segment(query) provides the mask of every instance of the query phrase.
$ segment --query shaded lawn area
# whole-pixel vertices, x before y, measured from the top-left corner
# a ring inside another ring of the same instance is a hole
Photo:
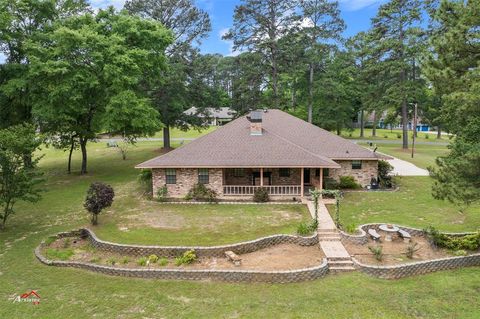
[[[186,131],[181,130],[177,128],[171,128],[170,131],[170,137],[173,138],[197,138],[201,136],[205,135],[217,129],[219,127],[217,126],[210,126],[199,130],[191,128]],[[155,134],[154,138],[162,138],[163,136],[163,131],[160,131]]]
[[[387,154],[412,163],[421,168],[427,169],[427,167],[431,166],[435,166],[435,159],[439,156],[446,155],[449,151],[447,146],[441,145],[416,145],[415,147],[414,158],[411,158],[411,148],[405,150],[401,148],[401,145],[381,144],[377,144],[377,151]],[[366,146],[366,144],[362,144],[360,145]]]
[[[399,178],[400,190],[395,192],[354,192],[346,193],[340,204],[340,210],[341,222],[345,225],[355,224],[357,226],[364,223],[385,222],[421,228],[431,225],[441,230],[454,232],[475,231],[480,228],[480,205],[474,205],[468,208],[462,213],[458,207],[448,202],[434,199],[431,194],[432,181],[430,177],[404,177]],[[334,206],[329,206],[330,213],[334,214]]]
[[[351,131],[345,130],[341,132],[341,136],[345,138],[352,139],[378,140],[388,140],[397,141],[400,145],[402,142],[402,130],[394,130],[392,131],[388,129],[376,129],[377,136],[372,136],[372,129],[365,129],[363,138],[360,137],[360,129],[358,128]],[[415,138],[416,142],[434,142],[449,143],[450,139],[448,135],[444,135],[438,140],[436,134],[437,133],[433,134],[425,132],[418,132],[418,136]],[[409,144],[411,144],[413,137],[412,138],[413,131],[409,130],[408,134]],[[400,134],[400,138],[398,138],[397,134]]]
[[[35,204],[18,204],[17,209],[18,213],[8,222],[6,232],[0,232],[0,318],[191,318],[396,318],[479,318],[480,311],[477,306],[480,302],[480,268],[476,268],[448,271],[394,281],[375,279],[359,273],[330,276],[316,281],[293,284],[229,284],[225,283],[148,280],[105,276],[78,269],[51,267],[39,263],[33,253],[34,248],[49,235],[83,226],[89,222],[82,205],[86,190],[92,181],[103,181],[111,184],[117,192],[116,204],[132,202],[124,208],[114,206],[106,215],[100,216],[100,227],[105,224],[105,230],[117,218],[121,222],[135,206],[134,202],[142,203],[135,181],[138,172],[132,168],[137,163],[159,154],[157,142],[144,142],[130,152],[128,161],[122,161],[116,151],[99,144],[89,146],[89,175],[65,174],[66,153],[48,150],[41,164],[46,174],[44,200]],[[42,298],[40,305],[34,306],[28,303],[13,303],[11,297],[36,289]],[[79,155],[75,154],[74,165],[79,168]],[[471,229],[466,225],[458,224],[458,228]]]
[[[160,245],[200,245],[211,246],[238,242],[275,234],[295,234],[298,224],[309,219],[309,214],[305,205],[288,204],[282,205],[229,205],[219,204],[203,205],[193,204],[189,205],[171,204],[164,204],[144,200],[140,202],[131,196],[123,196],[106,215],[100,217],[100,226],[90,228],[102,239],[115,242]]]

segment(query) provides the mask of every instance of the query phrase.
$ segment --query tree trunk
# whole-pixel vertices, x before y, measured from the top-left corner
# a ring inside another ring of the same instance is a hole
[[[81,174],[82,175],[87,174],[87,151],[86,147],[87,143],[88,140],[85,138],[80,138],[80,144],[82,155]]]
[[[408,129],[407,125],[408,123],[407,100],[405,94],[406,94],[405,89],[406,91],[405,85],[407,73],[404,65],[400,74],[400,81],[399,85],[401,86],[402,94],[402,102],[401,106],[402,120],[403,142],[402,149],[408,149]],[[399,39],[400,45],[400,59],[402,63],[405,63],[404,58],[404,38],[403,23],[400,27]]]
[[[92,213],[92,216],[91,221],[92,225],[96,225],[98,224],[98,220],[97,218],[98,214],[96,214]]]
[[[360,115],[360,137],[363,138],[364,136],[364,111],[362,108]]]
[[[403,139],[403,143],[402,148],[404,149],[408,149],[408,120],[407,103],[405,97],[402,101],[402,123]]]
[[[376,137],[376,133],[377,119],[377,115],[375,109],[373,112],[373,119],[372,132],[372,136],[375,137]]]
[[[71,139],[71,145],[69,153],[68,162],[68,164],[67,171],[69,175],[71,173],[71,169],[72,155],[74,149],[75,143],[73,136]]]
[[[441,139],[441,133],[442,135],[441,127],[439,124],[437,127],[437,139]]]
[[[165,149],[169,149],[171,148],[170,139],[170,133],[169,126],[165,126],[163,129],[163,144]]]
[[[313,85],[314,71],[313,64],[310,64],[309,67],[310,68],[309,73],[309,90],[308,109],[308,122],[311,123],[313,122]]]

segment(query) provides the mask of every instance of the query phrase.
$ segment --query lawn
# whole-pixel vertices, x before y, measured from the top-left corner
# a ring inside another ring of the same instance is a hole
[[[171,128],[170,131],[170,136],[171,138],[180,139],[184,138],[189,139],[197,138],[212,132],[218,128],[218,126],[209,126],[209,127],[199,130],[193,129],[193,128],[186,131],[181,130],[177,128]],[[160,131],[155,134],[154,138],[162,138],[163,136],[163,131]]]
[[[376,137],[372,136],[372,129],[365,129],[364,133],[364,137],[360,137],[360,129],[354,129],[353,131],[345,130],[341,132],[341,135],[346,138],[351,139],[377,140],[394,141],[400,144],[402,143],[402,131],[400,130],[378,129],[376,131]],[[444,135],[438,140],[436,134],[437,133],[433,134],[425,132],[418,132],[417,137],[415,140],[416,142],[443,143],[449,143],[450,139],[448,135]],[[409,130],[408,135],[409,139],[409,143],[411,144],[413,136],[412,137],[413,132]],[[400,138],[398,137],[400,134]]]
[[[83,226],[89,221],[82,204],[88,185],[94,181],[103,181],[111,184],[117,192],[117,198],[113,207],[99,218],[100,224],[97,230],[102,236],[115,241],[129,241],[126,233],[110,230],[128,220],[129,213],[138,214],[139,210],[134,203],[143,203],[136,185],[137,171],[132,168],[135,164],[160,153],[157,142],[143,142],[130,152],[126,161],[122,161],[115,149],[107,149],[103,143],[89,146],[89,175],[65,174],[66,153],[48,150],[41,164],[45,177],[43,200],[34,204],[19,203],[17,213],[9,222],[5,232],[0,233],[0,318],[240,318],[445,318],[479,318],[480,312],[477,306],[480,302],[480,269],[474,268],[443,272],[395,281],[374,279],[359,273],[330,276],[317,281],[294,284],[231,284],[211,282],[166,281],[111,277],[77,269],[48,267],[38,262],[33,254],[34,248],[49,235]],[[253,222],[233,236],[253,238],[261,232],[293,230],[292,226],[278,224],[274,230],[269,228],[273,211],[264,210],[260,214],[254,213],[251,207],[233,209],[233,215],[252,214],[260,218],[261,227]],[[218,232],[205,242],[212,242],[215,235],[221,243],[233,240],[227,233],[233,230],[228,228],[223,231],[211,224],[213,217],[224,217],[223,206],[210,206],[215,212],[196,211],[188,206],[183,213],[186,219],[193,218],[201,221],[200,213],[206,214],[209,227],[199,232]],[[12,297],[36,289],[42,298],[40,305],[35,306],[27,303],[13,303]],[[436,222],[443,228],[449,228],[452,221],[459,219],[455,210],[445,210],[446,217]],[[463,224],[455,224],[456,229],[469,230],[473,228],[469,223],[479,225],[472,212]],[[289,206],[275,208],[292,215],[293,226],[302,213]],[[155,229],[162,242],[170,235]],[[437,215],[438,206],[421,208]],[[79,165],[79,154],[75,154],[74,163],[77,170]],[[151,202],[146,212],[160,204]],[[393,214],[385,210],[383,221]],[[175,210],[170,204],[162,209]],[[141,231],[137,234],[132,230],[134,236],[140,239]],[[342,217],[347,205],[342,204]],[[189,221],[185,225],[194,225]]]
[[[446,145],[415,145],[414,158],[411,157],[411,148],[405,150],[401,148],[401,145],[389,144],[377,144],[377,151],[408,161],[412,163],[421,168],[425,169],[430,166],[435,166],[435,159],[439,156],[446,155],[449,151]],[[360,144],[366,146],[366,144]]]
[[[444,231],[460,232],[465,231],[474,231],[480,228],[480,205],[475,205],[468,208],[463,212],[456,206],[448,202],[434,199],[431,194],[432,181],[431,177],[399,177],[400,187],[399,191],[393,192],[354,192],[346,193],[340,205],[341,222],[345,225],[353,224],[357,225],[374,222],[385,222],[421,228],[432,225]],[[334,210],[333,207],[329,207],[331,214]]]

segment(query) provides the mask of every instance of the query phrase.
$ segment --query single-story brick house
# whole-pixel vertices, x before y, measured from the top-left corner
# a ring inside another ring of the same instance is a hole
[[[363,186],[370,184],[372,177],[377,177],[379,155],[352,142],[279,110],[270,110],[254,111],[223,126],[214,131],[170,152],[135,166],[140,169],[152,169],[153,195],[157,194],[158,189],[166,185],[168,190],[168,196],[174,198],[183,198],[195,184],[202,183],[215,190],[221,199],[235,199],[250,198],[258,187],[266,188],[272,199],[299,197],[303,196],[309,187],[322,188],[326,178],[339,180],[340,176],[353,176],[358,183]]]

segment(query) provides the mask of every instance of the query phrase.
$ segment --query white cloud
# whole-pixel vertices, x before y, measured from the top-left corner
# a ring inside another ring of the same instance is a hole
[[[350,11],[354,11],[362,9],[376,4],[380,4],[386,1],[387,0],[340,0],[340,2],[346,10]]]
[[[114,6],[117,9],[122,9],[124,5],[125,1],[126,0],[91,0],[89,1],[93,9],[102,9],[106,8],[110,6]]]

